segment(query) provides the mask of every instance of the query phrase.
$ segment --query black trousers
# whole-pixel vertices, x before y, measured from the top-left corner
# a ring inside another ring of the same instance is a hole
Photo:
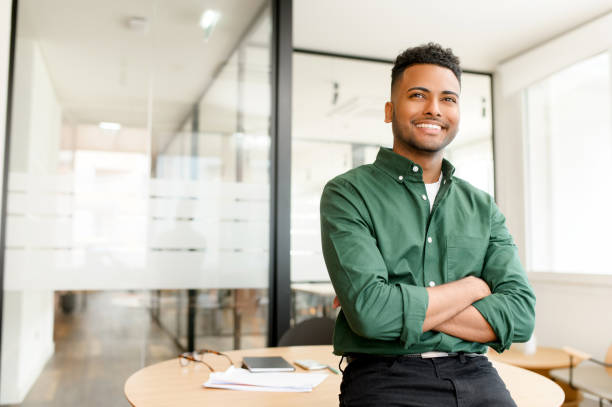
[[[443,406],[466,407],[516,407],[503,381],[485,356],[469,356],[461,355],[427,359],[411,356],[386,357],[369,355],[356,358],[349,363],[344,372],[341,386],[340,407],[375,406],[431,407]]]

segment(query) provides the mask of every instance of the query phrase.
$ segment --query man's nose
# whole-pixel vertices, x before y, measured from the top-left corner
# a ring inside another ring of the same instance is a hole
[[[425,114],[435,116],[440,118],[441,114],[438,100],[434,98],[430,98],[427,103],[425,107]]]

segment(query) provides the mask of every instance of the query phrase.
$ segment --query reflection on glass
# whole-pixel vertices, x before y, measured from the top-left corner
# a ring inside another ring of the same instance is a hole
[[[334,315],[332,301],[334,296],[321,252],[319,221],[319,201],[323,187],[331,178],[357,166],[374,162],[379,146],[392,147],[393,138],[390,126],[384,122],[384,105],[389,97],[392,64],[363,61],[336,57],[310,55],[294,52],[292,152],[291,247],[291,275],[294,297],[294,321],[297,322],[312,315]],[[446,156],[457,168],[456,175],[493,195],[492,119],[491,110],[490,76],[464,73],[462,77],[461,124],[459,135],[446,151]]]
[[[612,218],[609,209],[612,204],[612,194],[606,186],[606,176],[612,169],[612,94],[610,84],[610,57],[607,52],[577,63],[533,85],[526,89],[527,115],[527,193],[528,256],[527,261],[529,269],[534,271],[603,274],[611,274],[607,253],[609,244],[607,232],[612,226]]]
[[[54,372],[81,372],[57,381],[58,391],[47,397],[45,405],[93,404],[86,398],[79,399],[78,389],[92,389],[86,366],[102,363],[119,399],[102,404],[121,404],[123,380],[143,365],[174,356],[189,347],[222,349],[265,346],[267,310],[269,199],[270,46],[271,26],[269,3],[259,0],[240,5],[233,0],[218,4],[219,21],[213,34],[204,32],[198,21],[207,8],[196,1],[108,3],[93,0],[19,1],[19,13],[11,140],[4,290],[2,404],[39,400]],[[82,351],[78,359],[66,360],[67,340]]]

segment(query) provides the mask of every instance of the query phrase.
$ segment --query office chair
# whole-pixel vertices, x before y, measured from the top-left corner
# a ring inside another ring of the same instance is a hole
[[[320,345],[328,345],[332,344],[332,339],[335,322],[333,319],[326,317],[316,317],[298,323],[283,334],[279,341],[278,346]]]
[[[612,346],[610,346],[604,361],[600,361],[593,358],[587,353],[568,347],[563,348],[570,359],[570,367],[565,369],[555,369],[550,371],[551,377],[566,382],[573,388],[594,395],[599,398],[599,406],[603,407],[603,399],[612,402]],[[583,365],[583,361],[592,363]]]

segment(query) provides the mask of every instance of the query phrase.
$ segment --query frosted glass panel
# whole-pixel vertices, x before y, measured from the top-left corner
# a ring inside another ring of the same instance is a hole
[[[9,184],[9,213],[7,219],[7,235],[5,287],[9,290],[32,288],[57,290],[78,289],[149,288],[153,289],[266,287],[269,237],[268,211],[269,189],[268,184],[255,184],[149,179],[143,178],[126,188],[125,183],[94,179],[81,188],[77,177],[62,176],[41,178],[12,172]]]
[[[184,351],[205,348],[222,350],[265,347],[267,333],[270,208],[271,39],[272,24],[270,3],[265,0],[205,2],[188,0],[107,2],[98,0],[19,0],[16,27],[10,138],[3,285],[1,405],[125,405],[122,388],[126,378],[144,366],[172,358]],[[202,29],[199,18],[210,9],[219,13],[218,25]]]

